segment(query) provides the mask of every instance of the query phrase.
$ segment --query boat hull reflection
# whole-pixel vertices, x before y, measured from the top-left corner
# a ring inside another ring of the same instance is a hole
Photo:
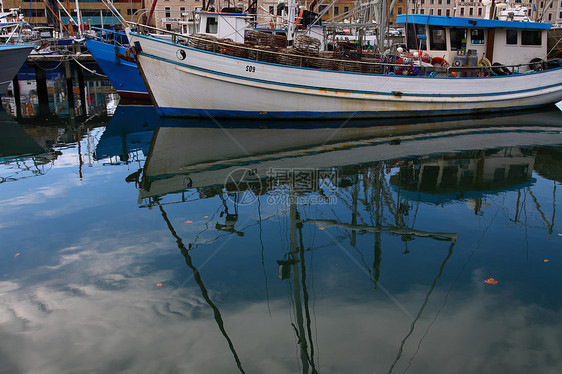
[[[558,109],[539,113],[533,112],[501,117],[459,118],[413,123],[388,121],[384,122],[359,123],[353,122],[340,127],[322,127],[325,123],[305,123],[310,128],[303,128],[299,124],[291,123],[296,129],[283,128],[281,123],[267,123],[267,129],[257,126],[241,128],[239,123],[221,122],[218,128],[214,122],[162,120],[154,133],[148,157],[144,166],[139,198],[140,200],[192,188],[224,186],[229,177],[241,169],[251,170],[255,181],[264,181],[274,168],[294,169],[299,168],[320,169],[339,168],[390,160],[407,160],[429,158],[440,159],[445,155],[466,152],[562,144],[562,134],[558,125],[562,123],[562,114]],[[530,175],[525,174],[518,182],[528,182]],[[513,158],[514,152],[506,153],[504,159]],[[532,169],[532,162],[526,169],[528,174]]]

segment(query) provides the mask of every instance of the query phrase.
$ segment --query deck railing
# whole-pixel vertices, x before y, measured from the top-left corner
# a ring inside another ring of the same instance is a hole
[[[521,70],[539,66],[539,71],[546,67],[544,63],[491,66],[460,66],[462,67],[426,65],[418,60],[406,63],[400,63],[396,61],[397,57],[376,55],[368,53],[358,54],[359,58],[349,58],[339,55],[337,51],[323,52],[318,56],[300,54],[290,48],[279,50],[268,45],[252,46],[237,43],[227,40],[220,40],[208,35],[196,34],[188,35],[135,23],[130,23],[142,34],[163,38],[177,44],[221,54],[258,61],[301,67],[322,69],[326,70],[375,74],[401,75],[408,76],[412,75],[436,77],[476,77],[500,75],[518,74]]]

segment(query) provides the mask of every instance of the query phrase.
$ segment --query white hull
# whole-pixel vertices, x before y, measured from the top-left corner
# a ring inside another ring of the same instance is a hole
[[[0,45],[0,97],[4,92],[25,61],[30,52],[36,46],[30,45]]]
[[[199,50],[136,34],[131,34],[132,42],[139,42],[143,51],[137,56],[141,71],[153,100],[160,114],[172,116],[194,116],[283,118],[386,117],[466,113],[520,109],[551,104],[562,100],[562,68],[537,73],[483,78],[439,78],[366,74],[294,67],[250,60]]]

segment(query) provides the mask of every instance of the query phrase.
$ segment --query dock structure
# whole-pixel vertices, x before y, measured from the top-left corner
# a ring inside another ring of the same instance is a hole
[[[49,63],[56,62],[54,63],[62,62],[68,60],[73,60],[77,61],[81,63],[95,63],[95,59],[93,57],[90,53],[85,53],[77,52],[79,53],[57,54],[30,54],[25,62],[29,65],[34,65],[44,63]]]

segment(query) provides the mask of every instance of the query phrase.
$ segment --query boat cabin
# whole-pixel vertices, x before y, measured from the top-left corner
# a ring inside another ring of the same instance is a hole
[[[204,12],[195,12],[195,19],[190,22],[181,22],[182,26],[182,33],[187,35],[194,33],[210,35],[217,37],[219,39],[228,38],[235,42],[240,43],[244,43],[245,30],[247,26],[247,20],[249,16],[245,13]]]
[[[484,57],[492,63],[499,63],[507,66],[512,65],[527,64],[536,59],[547,60],[547,31],[552,26],[546,23],[496,20],[416,14],[402,14],[397,16],[396,24],[404,24],[406,31],[406,44],[408,49],[426,52],[433,58],[437,57],[445,59],[452,66],[469,65],[465,61],[468,56],[473,56],[473,61],[478,61]],[[528,66],[521,66],[521,71],[528,70]]]
[[[182,26],[182,33],[188,35],[195,33],[215,36],[219,39],[226,38],[238,43],[244,43],[246,32],[248,30],[254,30],[268,33],[276,35],[283,35],[287,36],[288,32],[286,28],[276,28],[274,24],[268,24],[269,27],[254,27],[249,23],[253,19],[252,15],[244,13],[206,12],[196,12],[194,20],[181,22]],[[324,46],[324,31],[322,25],[315,25],[306,27],[298,28],[295,31],[295,36],[302,35],[313,37],[320,40],[320,45]]]

